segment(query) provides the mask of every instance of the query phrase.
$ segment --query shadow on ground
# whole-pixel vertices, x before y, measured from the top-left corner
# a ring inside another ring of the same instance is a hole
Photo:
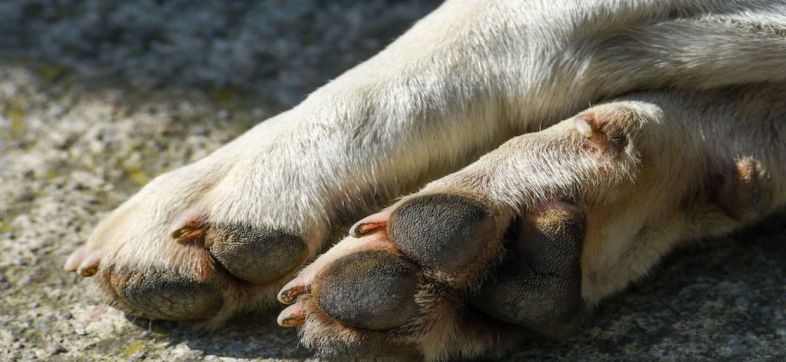
[[[276,325],[276,313],[259,315],[251,314],[237,317],[231,324],[217,331],[190,329],[176,323],[166,322],[153,322],[138,319],[129,321],[139,328],[148,329],[153,333],[166,336],[169,346],[175,346],[183,344],[202,355],[246,359],[304,359],[312,356],[314,352],[301,348],[292,348],[297,346],[297,331],[290,329],[282,329]],[[225,336],[231,336],[231,343],[217,343],[215,336],[217,332]]]

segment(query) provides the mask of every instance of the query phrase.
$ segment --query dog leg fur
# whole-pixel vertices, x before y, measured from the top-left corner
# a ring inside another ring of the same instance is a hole
[[[676,91],[634,94],[586,110],[543,131],[516,137],[462,170],[428,184],[424,189],[403,199],[374,219],[375,228],[364,228],[365,220],[352,229],[354,235],[339,243],[305,269],[280,292],[280,301],[291,305],[278,318],[283,326],[301,326],[302,341],[324,353],[380,354],[399,350],[416,351],[427,360],[475,357],[505,350],[528,335],[563,339],[582,325],[595,304],[647,273],[665,254],[686,241],[725,234],[758,221],[786,205],[786,100],[782,99],[786,86],[781,84],[738,87],[691,93]]]
[[[516,135],[544,128],[595,102],[635,90],[673,86],[696,89],[779,80],[786,76],[785,12],[783,1],[706,1],[684,0],[572,1],[450,0],[380,53],[311,94],[302,104],[257,126],[204,159],[156,178],[99,224],[86,244],[67,260],[65,268],[96,277],[111,302],[132,314],[161,319],[206,321],[215,326],[238,311],[261,309],[272,305],[274,292],[302,265],[316,256],[329,242],[332,229],[432,180],[458,169]]]

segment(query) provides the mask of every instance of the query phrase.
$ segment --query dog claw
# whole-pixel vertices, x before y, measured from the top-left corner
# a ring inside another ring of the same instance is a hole
[[[179,229],[178,229],[172,233],[172,237],[177,243],[185,244],[198,241],[203,239],[205,235],[205,230],[201,227],[187,227],[185,226]]]
[[[356,223],[351,227],[349,232],[350,236],[358,238],[374,232],[378,230],[385,230],[392,211],[396,205],[394,205],[374,214],[367,216]]]
[[[101,255],[97,252],[93,252],[82,261],[77,269],[78,274],[85,277],[89,277],[95,275],[98,269],[100,263]]]
[[[81,246],[71,253],[65,262],[63,267],[65,271],[76,271],[77,269],[84,259],[87,252],[86,246]]]
[[[76,271],[80,276],[89,277],[95,275],[98,270],[101,258],[101,253],[96,251],[88,250],[86,246],[82,246],[69,255],[69,256],[64,264],[64,269],[67,271]]]
[[[284,286],[277,296],[278,301],[284,304],[293,304],[296,300],[298,296],[303,294],[309,292],[308,286],[301,284],[299,280],[295,279]]]
[[[577,132],[586,138],[591,138],[593,134],[593,128],[587,120],[586,115],[580,115],[574,118],[574,126]]]
[[[277,322],[279,326],[291,328],[292,327],[298,327],[304,324],[306,315],[305,309],[298,303],[289,306],[282,311],[277,318]]]

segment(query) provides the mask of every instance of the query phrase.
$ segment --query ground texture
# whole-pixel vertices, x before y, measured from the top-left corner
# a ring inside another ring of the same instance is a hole
[[[0,2],[0,360],[162,360],[313,359],[313,352],[298,347],[296,332],[275,327],[274,315],[249,316],[219,331],[199,332],[173,324],[130,319],[101,303],[91,288],[91,282],[60,271],[66,255],[83,241],[100,218],[159,173],[196,160],[259,121],[298,102],[311,90],[377,51],[419,17],[437,5],[437,1],[393,0],[347,1],[286,0],[274,1],[211,1],[7,0]],[[524,346],[509,359],[617,360],[786,360],[786,224],[781,216],[752,231],[722,240],[709,240],[669,258],[652,275],[600,307],[592,327],[564,344],[535,343]]]

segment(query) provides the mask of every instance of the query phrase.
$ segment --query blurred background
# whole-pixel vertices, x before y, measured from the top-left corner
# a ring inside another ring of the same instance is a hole
[[[164,1],[147,0],[133,1],[79,0],[53,1],[7,0],[0,3],[0,44],[4,55],[18,59],[30,58],[57,64],[70,70],[119,77],[136,88],[156,88],[172,86],[241,90],[259,93],[285,104],[293,105],[316,87],[379,50],[440,2],[435,0],[371,1],[280,0],[264,1]]]
[[[65,257],[85,239],[98,220],[156,175],[201,158],[254,124],[296,104],[313,90],[381,49],[441,2],[433,0],[375,0],[357,1],[277,0],[237,1],[1,0],[0,5],[0,360],[117,360],[311,359],[311,352],[298,347],[295,332],[276,328],[273,315],[253,316],[217,332],[200,332],[172,324],[129,319],[107,306],[90,291],[91,282],[60,271]],[[539,342],[526,344],[509,359],[624,360],[786,359],[786,225],[777,218],[762,227],[723,240],[709,240],[669,258],[653,275],[599,308],[594,324],[583,333],[564,344]]]

